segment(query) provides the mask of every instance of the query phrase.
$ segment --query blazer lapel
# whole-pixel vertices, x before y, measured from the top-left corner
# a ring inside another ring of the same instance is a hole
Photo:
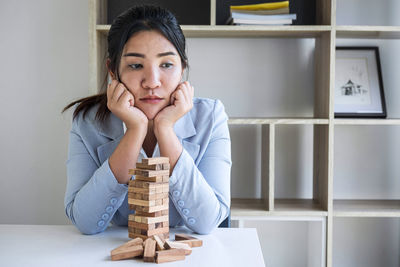
[[[175,123],[174,128],[174,130],[176,134],[181,141],[182,145],[185,149],[191,156],[194,160],[196,159],[198,155],[200,150],[200,146],[195,142],[190,142],[190,137],[196,135],[196,130],[193,121],[189,112]]]
[[[97,147],[97,152],[99,159],[101,165],[105,160],[109,158],[121,140],[124,133],[123,130],[123,125],[121,120],[113,114],[111,112],[109,117],[104,123],[98,124],[98,128],[99,134],[111,140]]]

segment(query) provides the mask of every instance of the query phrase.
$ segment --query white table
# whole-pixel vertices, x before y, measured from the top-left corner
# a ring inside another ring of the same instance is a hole
[[[174,239],[174,233],[188,233],[203,240],[203,246],[194,248],[191,254],[186,256],[186,260],[160,264],[144,262],[140,259],[132,259],[117,261],[110,261],[110,251],[128,241],[128,231],[126,227],[109,227],[105,232],[95,235],[82,235],[73,225],[0,225],[0,266],[7,266],[134,266],[172,266],[209,267],[213,266],[224,267],[233,267],[237,266],[254,267],[265,266],[256,229],[252,228],[219,228],[208,235],[195,235],[186,228],[170,229],[170,239]]]

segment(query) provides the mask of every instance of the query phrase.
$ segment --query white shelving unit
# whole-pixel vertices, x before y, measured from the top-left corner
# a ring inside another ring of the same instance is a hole
[[[315,38],[314,63],[315,67],[314,76],[314,113],[312,117],[304,118],[293,117],[289,118],[250,118],[246,117],[230,118],[229,125],[259,125],[261,130],[262,144],[260,159],[261,165],[261,177],[262,197],[258,199],[232,199],[231,214],[232,219],[237,221],[238,226],[247,226],[249,221],[259,221],[268,225],[272,220],[276,228],[276,222],[282,221],[303,222],[309,223],[311,228],[317,223],[320,235],[317,239],[322,241],[321,249],[311,249],[307,252],[316,256],[317,261],[313,260],[312,266],[338,266],[333,257],[341,257],[336,250],[334,256],[334,221],[349,218],[360,220],[370,217],[381,218],[390,217],[398,220],[400,216],[400,200],[384,199],[373,200],[353,199],[334,199],[333,189],[334,165],[334,141],[335,127],[370,125],[378,127],[391,125],[400,126],[400,119],[395,118],[385,119],[334,119],[334,102],[335,50],[337,39],[400,39],[400,26],[348,26],[336,25],[336,0],[317,0],[316,13],[317,25],[309,26],[245,26],[215,25],[216,17],[216,0],[211,0],[210,26],[183,25],[182,28],[186,37],[195,38],[246,38],[250,37],[269,38]],[[312,197],[307,199],[298,198],[282,199],[275,197],[275,167],[277,128],[285,125],[295,125],[312,127],[313,133],[313,158]],[[104,87],[103,82],[106,72],[103,62],[106,49],[106,38],[110,25],[106,25],[107,0],[89,0],[89,60],[89,83],[90,92],[95,93]],[[312,237],[306,239],[309,241],[315,239],[315,230]]]

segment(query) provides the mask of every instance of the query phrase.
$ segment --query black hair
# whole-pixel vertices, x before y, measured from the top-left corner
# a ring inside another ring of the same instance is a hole
[[[188,67],[188,59],[185,51],[186,45],[185,37],[177,20],[173,14],[165,8],[150,5],[134,6],[125,11],[114,20],[109,31],[107,39],[108,44],[107,67],[119,80],[118,66],[119,67],[123,49],[127,41],[135,34],[142,31],[156,31],[160,33],[174,45],[181,59],[183,68]],[[107,96],[105,91],[98,94],[80,99],[72,102],[65,107],[62,112],[77,104],[78,104],[73,114],[74,119],[82,110],[84,117],[89,109],[99,103],[99,107],[96,113],[96,119],[102,121],[106,119],[110,113],[110,111],[107,106]]]

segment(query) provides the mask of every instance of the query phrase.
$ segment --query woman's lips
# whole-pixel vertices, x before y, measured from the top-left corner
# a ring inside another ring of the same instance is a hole
[[[139,99],[141,100],[139,101],[142,101],[146,103],[155,104],[160,102],[163,101],[163,98],[157,97],[144,97]]]

